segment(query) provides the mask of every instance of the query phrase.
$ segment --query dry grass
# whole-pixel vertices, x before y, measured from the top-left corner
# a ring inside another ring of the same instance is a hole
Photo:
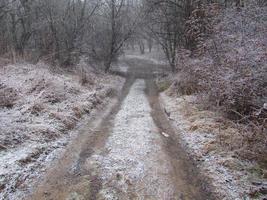
[[[89,85],[93,85],[95,84],[94,77],[93,78],[92,73],[94,73],[92,68],[88,66],[84,60],[85,59],[81,59],[80,63],[76,66],[76,68],[77,74],[79,78],[79,82],[82,86]]]
[[[190,40],[194,41],[195,46],[191,51],[183,49],[177,55],[179,61],[177,67],[180,71],[176,83],[176,89],[178,94],[187,95],[204,92],[206,97],[203,101],[220,109],[231,119],[246,123],[252,122],[261,124],[266,123],[267,111],[263,106],[267,99],[267,92],[266,45],[266,21],[265,19],[266,7],[259,7],[255,1],[248,1],[247,6],[238,11],[234,8],[221,8],[216,4],[207,5],[196,9],[188,22],[188,36]],[[194,31],[197,26],[200,30]]]
[[[64,125],[64,130],[67,131],[71,130],[76,126],[77,122],[78,121],[74,118],[72,117],[68,117],[66,118],[62,121]]]
[[[92,76],[91,78],[88,74],[85,73],[87,72],[82,72],[84,73],[80,73],[79,78],[80,76],[79,83],[84,86],[85,85],[93,85],[94,83],[93,78],[92,80]]]
[[[220,8],[216,6],[215,12],[210,11],[210,6],[198,8],[203,15],[197,15],[197,10],[188,23],[188,31],[191,33],[190,38],[195,40],[195,49],[191,51],[183,49],[177,55],[179,61],[177,67],[180,71],[176,78],[176,82],[172,86],[171,94],[185,95],[198,94],[198,100],[202,105],[195,109],[191,109],[191,105],[186,106],[189,111],[184,110],[185,116],[188,116],[191,123],[190,131],[211,131],[215,133],[217,138],[218,143],[221,147],[235,152],[236,155],[245,159],[258,161],[263,167],[267,168],[267,151],[266,147],[267,141],[267,110],[264,106],[267,100],[267,82],[266,32],[266,7],[260,7],[253,1],[249,1],[245,7],[238,11],[234,8]],[[202,27],[202,32],[190,32],[190,28]],[[220,113],[220,117],[209,116],[209,112]]]
[[[6,58],[1,57],[0,60],[0,67],[5,66],[11,63],[11,60]]]
[[[172,82],[167,80],[159,80],[157,83],[158,90],[159,92],[163,92],[170,88],[172,84]]]
[[[78,119],[80,119],[83,115],[84,113],[85,115],[84,109],[76,106],[72,108],[73,112],[74,112],[74,116]]]
[[[44,149],[42,148],[38,148],[36,149],[24,158],[23,158],[18,161],[20,165],[24,166],[30,163],[39,158],[39,156],[43,153]]]
[[[267,151],[266,146],[267,142],[267,138],[266,134],[262,131],[252,128],[248,128],[248,126],[243,124],[238,124],[231,121],[231,120],[224,117],[223,113],[218,112],[204,109],[201,104],[197,103],[196,98],[192,98],[196,100],[191,102],[190,97],[180,97],[179,110],[188,121],[188,132],[213,133],[216,137],[216,141],[208,144],[207,143],[205,148],[207,152],[211,151],[220,150],[232,152],[238,157],[245,160],[250,160],[257,161],[262,168],[267,170],[267,157],[266,159]]]
[[[44,109],[45,111],[45,106],[41,103],[36,103],[38,102],[34,103],[34,105],[29,108],[31,114],[38,116]]]
[[[0,108],[12,108],[15,104],[16,100],[18,99],[18,95],[15,89],[7,87],[3,84],[0,83]]]

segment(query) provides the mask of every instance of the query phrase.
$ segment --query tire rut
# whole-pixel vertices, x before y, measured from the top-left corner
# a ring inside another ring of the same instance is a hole
[[[69,144],[65,152],[60,159],[60,160],[53,163],[53,167],[46,173],[46,178],[37,185],[32,195],[24,199],[39,200],[66,200],[79,199],[94,200],[102,186],[102,181],[97,174],[93,174],[91,170],[84,167],[86,160],[92,156],[97,150],[103,148],[111,130],[114,118],[119,110],[122,103],[134,81],[134,77],[128,77],[124,85],[116,103],[112,107],[106,114],[94,117],[80,132],[81,132],[74,141]],[[98,123],[98,126],[93,125]]]
[[[212,194],[212,190],[209,185],[208,180],[200,175],[196,165],[187,153],[184,146],[180,142],[179,134],[176,133],[172,127],[165,113],[160,104],[159,100],[159,96],[158,92],[157,87],[153,79],[146,79],[146,93],[148,97],[152,110],[151,115],[160,132],[163,141],[164,147],[165,152],[167,153],[172,164],[173,169],[172,173],[173,173],[174,182],[176,183],[176,187],[181,189],[182,187],[182,192],[180,196],[180,199],[190,200],[194,199],[199,200],[211,200],[215,199]],[[162,133],[169,135],[166,138]]]
[[[166,200],[209,200],[214,199],[207,181],[205,178],[200,176],[197,167],[187,154],[182,144],[179,137],[170,124],[158,100],[158,92],[153,78],[157,72],[157,67],[146,61],[138,59],[131,59],[127,61],[130,68],[129,72],[122,75],[128,79],[124,86],[116,104],[103,116],[98,124],[94,126],[96,120],[93,120],[85,126],[78,137],[70,144],[60,160],[54,163],[54,167],[49,170],[45,178],[37,187],[30,199],[35,200],[87,200],[94,199],[102,200],[106,199],[131,200],[153,200],[159,199]],[[162,135],[163,132],[167,133],[168,137]],[[113,72],[117,74],[121,73]]]

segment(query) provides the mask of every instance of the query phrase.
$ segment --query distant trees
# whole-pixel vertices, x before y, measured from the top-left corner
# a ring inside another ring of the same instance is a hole
[[[0,17],[1,15],[0,22],[3,25],[0,29],[2,34],[0,36],[1,46],[4,50],[1,54],[13,52],[15,56],[24,57],[33,56],[37,59],[43,56],[48,56],[56,60],[61,64],[71,64],[73,60],[72,52],[77,52],[79,49],[77,45],[79,41],[83,40],[83,36],[85,31],[85,27],[98,6],[98,2],[94,3],[80,0],[72,1],[74,0],[31,0],[33,1],[22,0],[4,1],[1,3]],[[5,43],[2,41],[8,41]]]
[[[197,48],[199,41],[204,35],[209,30],[204,30],[208,25],[205,20],[206,20],[206,16],[200,16],[204,14],[200,8],[205,5],[217,3],[219,5],[225,6],[227,7],[234,6],[238,8],[243,7],[245,3],[245,0],[144,0],[144,4],[150,16],[146,18],[147,24],[147,30],[149,30],[150,34],[161,46],[166,56],[173,71],[175,71],[177,64],[177,51],[182,48],[188,49],[192,51]],[[259,3],[262,4],[262,0],[258,0]],[[195,21],[193,22],[193,18]]]
[[[133,45],[138,44],[141,53],[145,53],[145,44],[151,52],[153,41],[160,44],[166,56],[173,71],[177,65],[177,51],[182,47],[192,50],[198,45],[199,34],[204,33],[196,31],[192,24],[188,27],[188,21],[195,19],[196,15],[195,10],[202,5],[216,2],[224,6],[232,6],[243,7],[245,0],[139,0],[137,1],[131,0],[27,0],[0,0],[0,55],[4,55],[13,58],[14,62],[18,58],[28,59],[38,61],[40,58],[49,60],[65,66],[69,66],[75,64],[81,55],[86,55],[92,60],[103,63],[106,72],[109,70],[112,62],[122,53],[122,49],[126,41]],[[257,0],[258,5],[266,5],[266,1]],[[194,21],[195,25],[200,25],[200,21]]]
[[[267,7],[260,1],[247,0],[242,2],[232,1],[228,0],[225,8],[225,1],[218,1],[218,3],[203,3],[196,5],[186,23],[185,30],[185,37],[188,44],[184,46],[177,54],[177,68],[182,75],[177,82],[178,92],[188,94],[203,92],[209,107],[214,106],[221,109],[230,118],[242,122],[249,123],[258,130],[265,130],[267,112],[264,106],[266,101],[267,91],[266,87],[267,83],[266,78],[267,74],[266,59],[264,55],[266,39],[266,21],[265,19]]]
[[[132,11],[134,4],[131,3],[131,1],[119,0],[109,0],[111,1],[106,1],[105,10],[103,17],[105,18],[105,23],[107,31],[106,31],[104,36],[107,47],[103,50],[106,50],[105,55],[106,59],[105,60],[105,71],[109,70],[112,62],[116,59],[121,52],[121,50],[126,40],[127,40],[133,35],[134,27],[136,22],[136,18],[131,11]]]
[[[178,48],[185,44],[184,32],[185,28],[185,24],[186,20],[190,14],[189,6],[191,6],[191,1],[179,0],[146,0],[145,5],[147,9],[150,14],[148,20],[147,18],[149,32],[154,38],[161,46],[166,56],[173,71],[175,70],[176,62],[176,56]]]
[[[66,66],[76,63],[80,55],[85,54],[93,59],[104,63],[106,72],[110,69],[111,62],[115,60],[120,53],[125,41],[130,38],[133,33],[134,27],[137,23],[137,4],[130,0],[35,0],[1,0],[0,5],[0,54],[11,57],[15,60],[22,57],[23,58],[37,60],[41,58],[50,60]]]

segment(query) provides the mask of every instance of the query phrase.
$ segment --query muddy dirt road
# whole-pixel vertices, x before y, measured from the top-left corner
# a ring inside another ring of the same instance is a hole
[[[160,66],[156,67],[147,61],[139,59],[129,59],[125,61],[129,66],[127,80],[117,102],[110,108],[90,122],[88,124],[81,133],[69,146],[60,160],[54,163],[53,167],[47,174],[45,178],[36,188],[33,194],[28,199],[60,200],[115,199],[122,200],[133,199],[168,200],[177,199],[204,200],[213,199],[209,193],[203,178],[199,177],[197,169],[187,156],[187,155],[179,143],[179,138],[170,125],[158,101],[158,96],[155,84],[151,75],[153,74],[160,73]]]

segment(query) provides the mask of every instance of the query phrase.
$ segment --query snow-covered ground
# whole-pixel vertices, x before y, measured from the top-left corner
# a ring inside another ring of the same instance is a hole
[[[168,96],[166,92],[161,94],[160,98],[163,108],[170,114],[169,118],[176,129],[185,147],[196,161],[202,173],[209,178],[211,183],[220,199],[229,200],[258,199],[265,199],[264,192],[266,192],[267,181],[252,173],[249,172],[253,171],[256,172],[255,163],[252,163],[242,160],[235,156],[234,152],[229,151],[220,146],[218,139],[219,136],[218,131],[224,131],[224,133],[219,135],[226,137],[235,137],[234,135],[238,130],[228,127],[220,126],[220,121],[216,115],[217,114],[210,111],[198,110],[195,105],[195,96],[183,96],[179,97],[175,96]]]
[[[157,49],[152,49],[152,50],[150,53],[148,50],[144,53],[146,54],[142,54],[138,51],[127,50],[126,49],[124,58],[127,59],[140,59],[149,61],[151,64],[160,65],[164,65],[168,64],[168,62],[162,51]]]
[[[102,190],[100,191],[98,199],[171,199],[175,197],[175,194],[181,191],[175,191],[174,183],[170,174],[172,168],[167,156],[162,149],[161,138],[150,114],[151,110],[149,103],[144,91],[146,86],[144,80],[138,79],[132,86],[129,93],[125,99],[120,110],[115,118],[113,130],[105,146],[106,155],[101,152],[92,156],[87,162],[95,166],[99,166],[99,173],[103,183]]]
[[[82,121],[89,116],[92,111],[107,104],[112,97],[120,90],[124,83],[124,79],[114,76],[91,72],[87,76],[83,85],[81,82],[81,78],[78,74],[56,73],[52,73],[48,66],[42,63],[35,65],[23,64],[8,65],[0,68],[0,199],[18,199],[20,193],[26,192],[29,186],[45,169],[48,164],[57,156],[60,151],[70,140],[71,131]]]

